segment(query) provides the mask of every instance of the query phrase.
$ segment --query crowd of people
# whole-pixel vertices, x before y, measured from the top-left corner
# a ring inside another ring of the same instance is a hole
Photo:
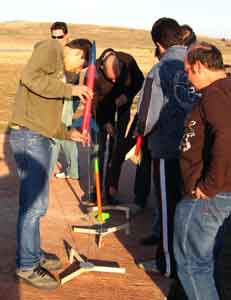
[[[20,79],[16,95],[14,112],[11,122],[10,143],[15,159],[20,180],[19,205],[17,231],[16,276],[29,284],[42,289],[54,289],[60,284],[50,272],[61,268],[61,261],[55,254],[46,252],[40,245],[40,218],[45,215],[48,205],[49,181],[62,149],[66,159],[66,168],[54,175],[59,178],[71,178],[77,180],[78,196],[81,200],[85,192],[81,189],[78,159],[78,143],[88,145],[97,141],[99,145],[100,176],[105,176],[103,202],[115,205],[121,203],[118,195],[120,171],[127,152],[134,146],[137,134],[143,137],[141,163],[137,166],[134,190],[134,202],[137,207],[136,213],[143,211],[146,206],[152,179],[155,187],[157,201],[154,208],[151,233],[141,241],[143,245],[157,245],[156,255],[152,260],[140,263],[139,266],[150,272],[158,272],[164,276],[174,278],[167,299],[184,300],[220,300],[222,284],[217,263],[224,237],[223,226],[231,211],[231,163],[230,152],[231,138],[230,134],[231,126],[229,115],[231,108],[231,79],[226,74],[221,52],[216,46],[205,42],[198,42],[196,36],[191,27],[185,24],[181,26],[176,20],[169,18],[161,18],[152,25],[151,32],[154,54],[158,60],[151,68],[145,78],[134,57],[130,54],[110,48],[104,50],[96,61],[95,87],[93,91],[86,86],[88,56],[92,45],[88,39],[76,39],[69,41],[67,25],[63,22],[54,22],[50,29],[51,38],[37,43]],[[80,102],[84,104],[88,97],[93,99],[92,117],[98,126],[97,137],[92,139],[73,126]],[[138,94],[137,113],[127,134],[131,105]],[[108,151],[106,169],[104,166],[106,151]],[[95,201],[94,188],[90,200]]]

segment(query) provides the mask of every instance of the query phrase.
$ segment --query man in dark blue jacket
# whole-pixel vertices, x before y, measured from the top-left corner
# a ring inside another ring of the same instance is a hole
[[[175,262],[173,254],[173,218],[176,205],[181,198],[181,179],[179,165],[179,145],[183,132],[185,116],[192,108],[198,97],[191,91],[187,76],[184,71],[184,60],[186,53],[186,48],[183,43],[180,25],[175,20],[167,18],[162,18],[154,23],[151,31],[151,35],[154,43],[160,54],[160,61],[151,69],[146,78],[141,92],[138,110],[138,117],[140,126],[139,131],[148,138],[148,144],[154,165],[154,179],[157,196],[161,210],[162,231],[161,242],[157,251],[156,260],[145,262],[139,266],[151,271],[158,271],[168,277],[176,275]]]

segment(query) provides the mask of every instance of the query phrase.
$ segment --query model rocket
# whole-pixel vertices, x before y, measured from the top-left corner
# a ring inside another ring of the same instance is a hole
[[[86,85],[93,91],[94,89],[94,85],[96,69],[96,44],[94,40],[89,54],[88,68],[87,77],[87,81]],[[86,101],[84,109],[83,117],[82,122],[82,133],[84,134],[88,134],[89,132],[90,122],[92,107],[92,98],[87,98]]]
[[[143,141],[143,139],[142,135],[138,135],[136,138],[136,143],[134,155],[137,156],[139,155]]]

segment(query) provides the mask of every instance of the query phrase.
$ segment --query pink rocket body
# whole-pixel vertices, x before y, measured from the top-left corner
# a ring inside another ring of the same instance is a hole
[[[87,78],[87,85],[93,92],[94,86],[95,77],[96,67],[96,46],[95,41],[93,41],[89,57],[88,67]],[[87,98],[86,100],[83,117],[82,126],[82,131],[84,134],[88,134],[89,132],[90,122],[92,107],[92,98]]]

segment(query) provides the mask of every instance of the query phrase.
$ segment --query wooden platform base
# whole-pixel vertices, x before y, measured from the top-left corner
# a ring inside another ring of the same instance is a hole
[[[67,272],[65,271],[60,274],[60,280],[61,284],[63,284],[82,274],[82,273],[91,272],[100,272],[115,273],[124,274],[126,270],[124,269],[126,268],[114,267],[99,266],[90,262],[84,261],[84,260],[77,251],[72,248],[71,248],[69,256],[69,261],[71,265],[74,261],[75,258],[79,263],[79,269],[75,270],[68,274],[64,275]]]
[[[128,234],[130,233],[130,221],[129,223],[130,215],[130,210],[128,207],[122,206],[116,205],[118,206],[112,206],[108,205],[102,207],[103,211],[112,210],[116,210],[124,212],[127,221],[123,224],[110,227],[101,226],[103,225],[99,223],[97,228],[86,227],[80,226],[72,226],[72,229],[74,232],[92,234],[97,235],[97,244],[100,249],[102,245],[102,241],[103,237],[111,233],[113,233],[121,230],[125,230],[125,233]],[[91,212],[96,212],[98,211],[98,207],[96,206],[91,208],[90,207]]]

